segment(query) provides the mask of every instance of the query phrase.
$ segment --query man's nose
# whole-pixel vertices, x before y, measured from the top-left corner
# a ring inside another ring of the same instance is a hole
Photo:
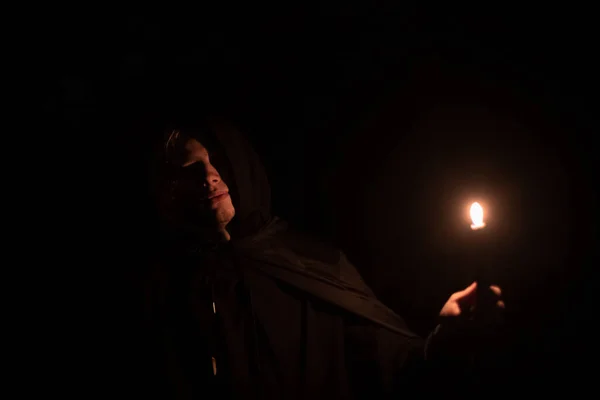
[[[206,186],[211,186],[219,183],[221,179],[217,171],[213,170],[208,170],[203,183],[205,187]]]

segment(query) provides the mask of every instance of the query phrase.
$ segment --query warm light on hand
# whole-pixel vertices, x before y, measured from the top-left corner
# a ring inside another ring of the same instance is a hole
[[[483,209],[479,203],[478,202],[474,202],[471,206],[470,211],[470,215],[472,220],[471,229],[476,230],[485,227],[485,223],[483,221]]]

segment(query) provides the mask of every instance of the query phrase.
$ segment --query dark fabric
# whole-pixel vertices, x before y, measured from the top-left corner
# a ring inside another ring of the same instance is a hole
[[[245,273],[238,275],[234,273],[215,281],[218,289],[214,298],[221,321],[214,337],[212,323],[201,323],[201,319],[210,320],[210,299],[198,285],[190,284],[170,274],[160,279],[164,286],[151,296],[158,303],[151,312],[153,324],[149,327],[154,336],[148,350],[168,368],[158,377],[166,382],[160,387],[167,388],[166,393],[159,395],[171,398],[196,398],[214,391],[216,398],[337,398],[370,398],[375,394],[377,398],[394,392],[400,384],[414,385],[410,378],[422,360],[423,348],[421,340],[405,336],[341,309],[291,285],[268,276],[250,261],[245,261]],[[219,380],[213,379],[210,367],[211,343],[220,339],[224,342],[216,353]],[[188,281],[203,281],[202,272]]]
[[[220,121],[212,121],[212,133],[221,144],[229,160],[231,189],[237,214],[232,224],[232,239],[228,244],[210,245],[189,239],[188,231],[184,245],[171,241],[160,250],[155,268],[148,274],[144,284],[146,321],[140,334],[142,373],[146,395],[152,398],[252,398],[292,399],[313,398],[380,398],[414,384],[424,356],[424,342],[409,330],[402,319],[378,301],[356,270],[339,250],[314,241],[289,229],[284,222],[270,215],[270,192],[265,172],[249,142],[230,126]],[[217,359],[217,375],[213,377],[211,359],[215,354]],[[212,301],[216,303],[217,314],[213,314]]]

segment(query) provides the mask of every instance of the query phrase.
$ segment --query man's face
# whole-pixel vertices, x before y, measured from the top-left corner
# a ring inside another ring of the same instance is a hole
[[[185,143],[183,160],[180,166],[176,187],[176,200],[184,208],[186,216],[210,225],[221,226],[227,225],[235,215],[235,210],[230,196],[228,187],[217,170],[212,164],[207,150],[197,139],[188,139]]]

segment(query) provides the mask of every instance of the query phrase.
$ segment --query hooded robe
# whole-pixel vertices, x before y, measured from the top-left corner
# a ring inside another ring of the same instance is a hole
[[[157,265],[147,277],[145,287],[145,322],[138,341],[141,350],[139,375],[147,397],[171,399],[216,398],[275,399],[340,399],[383,398],[405,392],[407,388],[418,386],[426,346],[424,341],[409,330],[404,320],[380,302],[342,252],[289,229],[286,223],[270,214],[270,191],[265,171],[257,155],[245,138],[227,123],[212,121],[211,134],[226,162],[217,167],[228,185],[237,214],[230,224],[231,241],[219,244],[204,243],[182,228],[187,233],[172,236],[161,249]]]

